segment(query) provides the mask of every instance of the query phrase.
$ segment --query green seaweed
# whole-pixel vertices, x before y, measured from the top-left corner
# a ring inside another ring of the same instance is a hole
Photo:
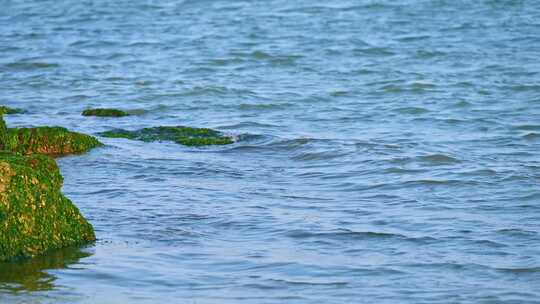
[[[1,115],[8,114],[20,114],[25,113],[25,111],[21,109],[13,108],[5,106],[0,106],[0,113]]]
[[[0,213],[4,215],[0,220],[0,261],[6,261],[36,256],[51,250],[95,241],[95,236],[92,226],[84,218],[76,207],[60,191],[63,181],[56,163],[53,158],[39,154],[24,156],[6,152],[0,152]]]
[[[55,161],[51,157],[40,154],[60,155],[83,152],[102,144],[91,136],[73,132],[60,127],[18,128],[7,128],[0,112],[0,262],[37,256],[51,250],[90,242],[96,239],[92,226],[82,216],[77,208],[60,191],[63,181]],[[32,154],[27,157],[23,154]]]
[[[195,146],[218,145],[225,145],[233,143],[232,139],[228,137],[211,137],[205,138],[185,137],[181,137],[174,140],[176,143],[181,144],[187,146]]]
[[[196,128],[181,126],[161,126],[159,127],[146,128],[134,131],[131,131],[120,129],[103,132],[99,134],[104,137],[111,138],[124,138],[136,140],[140,140],[145,142],[158,141],[172,141],[182,145],[191,146],[221,145],[225,145],[233,143],[233,139],[215,130],[204,128]]]
[[[107,131],[98,134],[100,135],[107,138],[120,138],[133,139],[137,139],[137,137],[134,133],[134,132],[118,129],[119,130]]]
[[[129,116],[130,114],[124,111],[116,109],[108,108],[95,108],[93,109],[87,109],[82,112],[83,117],[84,116],[89,116],[108,117],[120,117]]]
[[[102,145],[97,139],[91,136],[71,131],[61,127],[37,127],[35,128],[8,128],[3,139],[3,149],[13,152],[23,154],[29,154],[38,153],[52,155],[61,155],[82,153],[94,148]]]

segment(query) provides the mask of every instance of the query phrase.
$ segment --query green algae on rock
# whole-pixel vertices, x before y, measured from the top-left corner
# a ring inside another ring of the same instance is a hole
[[[75,245],[81,245],[95,240],[95,236],[92,226],[84,218],[76,207],[60,191],[63,181],[55,161],[48,156],[39,154],[27,156],[18,155],[6,152],[0,152],[0,261],[4,261],[37,256],[50,250]]]
[[[75,132],[72,132],[62,127],[37,127],[35,128],[8,128],[3,141],[3,148],[8,151],[24,154],[29,154],[38,153],[52,155],[57,155],[76,154],[85,152],[91,149],[102,145],[97,139],[91,136]]]
[[[226,136],[220,132],[215,130],[204,128],[196,128],[181,126],[162,126],[160,127],[146,128],[134,131],[130,131],[121,129],[103,132],[99,134],[104,137],[113,138],[124,138],[148,142],[155,141],[172,141],[182,145],[191,146],[222,145],[232,144],[233,140],[232,137]]]
[[[5,106],[0,106],[0,115],[9,114],[18,114],[25,113],[25,111],[21,109],[18,109]]]
[[[89,116],[108,117],[118,117],[129,116],[130,114],[124,111],[116,109],[106,108],[95,108],[93,109],[87,109],[82,112],[83,117],[84,116]]]

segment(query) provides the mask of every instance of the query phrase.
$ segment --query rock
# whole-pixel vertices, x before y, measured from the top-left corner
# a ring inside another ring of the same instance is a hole
[[[0,106],[0,115],[9,114],[18,114],[25,113],[25,111],[21,109],[12,108],[5,106]]]
[[[38,153],[58,156],[61,155],[83,153],[93,148],[103,146],[97,139],[91,136],[71,131],[61,127],[37,127],[35,128],[8,128],[3,140],[3,149],[13,152],[24,154],[29,154]]]
[[[118,117],[129,116],[130,114],[124,111],[116,109],[104,108],[96,108],[94,109],[87,109],[82,112],[83,117],[84,116],[89,116],[108,117]]]
[[[148,142],[155,141],[172,141],[182,145],[191,146],[220,145],[232,144],[234,142],[232,138],[224,135],[221,133],[215,130],[204,128],[194,128],[182,126],[162,126],[158,127],[146,128],[134,131],[130,131],[121,129],[103,132],[99,134],[104,137],[113,138],[124,138]]]
[[[50,250],[87,243],[95,240],[95,235],[92,227],[83,217],[75,206],[60,191],[63,181],[54,158],[41,154],[60,155],[84,152],[102,144],[96,139],[87,135],[71,132],[64,128],[58,127],[18,128],[7,128],[1,114],[0,115],[0,262],[40,255]]]
[[[63,181],[55,161],[51,157],[39,154],[26,156],[18,155],[7,152],[0,152],[0,261],[6,261],[39,255],[51,250],[76,245],[84,244],[95,240],[95,235],[92,227],[84,218],[76,207],[60,191]]]

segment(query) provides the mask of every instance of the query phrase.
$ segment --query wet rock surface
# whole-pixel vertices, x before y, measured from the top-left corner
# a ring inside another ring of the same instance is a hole
[[[6,261],[37,256],[49,251],[55,249],[87,243],[95,240],[95,235],[92,227],[82,215],[74,204],[60,192],[63,180],[55,160],[46,154],[53,155],[61,155],[84,152],[102,144],[93,137],[79,133],[71,132],[64,128],[57,127],[19,128],[8,129],[0,114],[0,261]]]
[[[25,156],[17,155],[7,152],[0,152],[0,261],[4,261],[37,256],[50,250],[87,243],[95,240],[95,235],[92,227],[81,214],[75,205],[60,192],[63,180],[55,161],[50,157],[40,154]]]
[[[93,109],[87,109],[82,112],[83,117],[84,116],[88,116],[107,117],[120,117],[129,116],[130,114],[125,111],[117,109],[107,108],[95,108]]]
[[[205,128],[195,128],[183,126],[160,126],[132,131],[120,129],[113,130],[100,133],[99,135],[109,138],[123,138],[148,142],[157,141],[172,141],[179,144],[187,146],[227,145],[234,142],[232,137],[227,136],[216,130]]]

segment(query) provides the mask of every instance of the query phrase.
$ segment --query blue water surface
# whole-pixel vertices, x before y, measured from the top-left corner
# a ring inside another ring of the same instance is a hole
[[[269,1],[191,0],[83,0],[42,1],[0,0],[0,104],[26,109],[28,113],[5,116],[9,126],[60,125],[89,135],[114,128],[134,129],[162,125],[183,125],[215,128],[237,138],[236,144],[216,147],[184,147],[171,142],[146,143],[124,139],[99,138],[107,145],[85,154],[57,159],[65,180],[63,190],[94,226],[99,240],[86,248],[70,248],[30,261],[0,265],[0,303],[540,303],[540,1],[526,0],[387,0]],[[114,107],[127,110],[136,115],[120,118],[86,118],[79,114],[87,107]]]

